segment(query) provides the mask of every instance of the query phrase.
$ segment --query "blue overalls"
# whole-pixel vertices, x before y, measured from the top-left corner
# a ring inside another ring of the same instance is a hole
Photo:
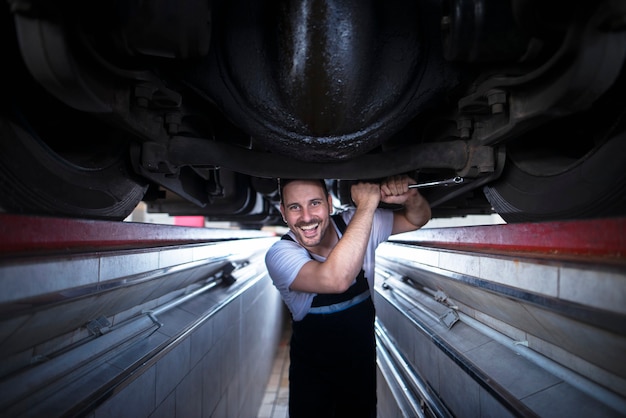
[[[344,417],[376,418],[376,356],[374,326],[375,311],[368,284],[362,269],[355,282],[346,292],[339,294],[317,294],[313,300],[311,310],[301,321],[292,321],[292,333],[290,345],[289,396],[289,408],[290,418],[314,417],[319,418]],[[332,216],[341,232],[345,231],[346,225],[339,215]],[[292,239],[285,234],[284,239]]]

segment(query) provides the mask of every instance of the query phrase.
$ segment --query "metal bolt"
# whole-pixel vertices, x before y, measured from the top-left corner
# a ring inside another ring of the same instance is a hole
[[[471,119],[463,118],[464,119],[460,119],[457,123],[457,127],[460,131],[460,137],[465,139],[470,138],[471,134],[472,125],[472,121]]]
[[[498,114],[503,113],[505,109],[504,105],[505,105],[507,101],[506,94],[504,91],[495,89],[496,90],[490,90],[487,94],[488,106],[489,104],[492,114]]]

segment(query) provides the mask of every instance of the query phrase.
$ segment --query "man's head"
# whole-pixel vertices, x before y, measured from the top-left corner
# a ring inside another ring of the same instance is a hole
[[[332,199],[328,192],[324,180],[314,179],[279,179],[279,190],[281,202],[280,208],[283,218],[301,245],[311,249],[324,242],[330,222],[330,216],[332,212]]]

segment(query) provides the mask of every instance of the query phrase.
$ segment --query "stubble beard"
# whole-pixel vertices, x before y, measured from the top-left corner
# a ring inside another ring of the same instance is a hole
[[[294,228],[301,244],[305,247],[308,248],[316,247],[322,242],[326,232],[327,227],[328,226],[324,224],[323,220],[318,218],[305,223],[303,222],[294,225]],[[301,228],[311,225],[315,225],[316,224],[318,225],[315,231],[315,235],[311,237],[307,237],[305,233]]]

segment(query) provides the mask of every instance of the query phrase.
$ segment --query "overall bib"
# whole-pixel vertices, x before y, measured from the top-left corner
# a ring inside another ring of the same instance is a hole
[[[339,294],[319,294],[314,298],[309,313],[300,321],[292,321],[292,335],[290,344],[289,397],[290,418],[313,417],[317,418],[344,417],[376,417],[376,356],[374,326],[375,311],[368,284],[362,269],[355,282],[346,292]],[[332,216],[342,233],[346,227],[340,216]],[[285,235],[284,239],[292,239]]]

